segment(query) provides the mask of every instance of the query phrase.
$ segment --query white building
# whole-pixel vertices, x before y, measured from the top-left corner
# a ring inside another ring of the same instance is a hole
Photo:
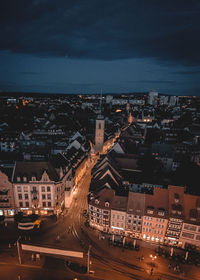
[[[59,214],[64,207],[64,196],[65,186],[60,177],[60,176],[49,162],[16,162],[15,166],[13,170],[12,179],[14,195],[16,210],[24,212],[26,214],[31,214],[33,213],[42,215],[53,214]]]
[[[153,105],[157,105],[158,93],[159,92],[152,91],[150,92],[149,93],[148,100],[148,104]]]

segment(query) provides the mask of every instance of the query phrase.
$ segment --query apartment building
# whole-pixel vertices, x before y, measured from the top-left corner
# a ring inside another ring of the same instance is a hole
[[[89,202],[89,222],[90,226],[104,232],[109,232],[110,230],[110,226],[111,208],[111,204],[115,195],[115,194],[114,190],[108,189],[102,189],[104,190],[100,191],[98,195]]]
[[[167,244],[180,246],[179,241],[180,234],[181,232],[184,219],[184,195],[185,189],[184,187],[172,186],[168,186],[168,190],[169,208],[169,218],[168,225],[166,233],[165,241]]]
[[[128,199],[127,197],[119,196],[115,196],[112,202],[111,207],[111,229],[110,229],[112,234],[118,235],[122,235],[121,236],[125,234],[126,219],[126,215],[127,203]]]
[[[155,188],[153,194],[145,194],[145,201],[144,214],[142,220],[142,239],[146,241],[149,241],[159,243],[164,243],[166,230],[167,229],[168,219],[168,191],[167,189],[159,188]]]
[[[129,192],[128,197],[127,209],[126,218],[126,223],[125,227],[126,235],[132,237],[137,238],[141,238],[142,228],[142,218],[144,214],[145,198],[145,194],[132,192]]]
[[[59,175],[51,164],[50,162],[16,162],[15,166],[13,170],[12,179],[14,195],[16,210],[24,212],[26,214],[30,214],[34,213],[42,215],[53,214],[59,214],[64,206],[64,194],[65,186],[62,181]]]
[[[129,238],[138,238],[153,243],[172,245],[186,247],[188,244],[200,247],[200,197],[184,193],[186,188],[177,186],[168,186],[168,188],[155,187],[152,194],[143,193],[129,192],[128,197],[115,195],[115,190],[104,188],[93,197],[89,203],[89,220],[90,226],[104,232],[110,233],[114,236],[114,240],[125,236]]]
[[[180,235],[179,242],[180,245],[184,248],[188,246],[189,245],[195,246],[199,246],[200,242],[200,198],[196,196],[188,194],[184,194],[184,201],[185,217]]]

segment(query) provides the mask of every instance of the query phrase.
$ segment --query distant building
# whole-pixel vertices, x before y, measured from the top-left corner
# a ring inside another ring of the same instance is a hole
[[[169,106],[175,106],[177,104],[178,98],[177,96],[170,96],[169,102]]]
[[[162,96],[164,95],[160,96],[160,101],[159,99],[160,106],[167,105],[168,105],[168,101],[169,97],[167,96]]]
[[[159,92],[152,91],[150,92],[149,93],[148,100],[148,104],[153,105],[157,105],[158,93]]]

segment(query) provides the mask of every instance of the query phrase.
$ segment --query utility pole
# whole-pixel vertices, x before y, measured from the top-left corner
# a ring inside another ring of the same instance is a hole
[[[87,267],[87,272],[89,275],[90,271],[90,253],[91,245],[89,245],[88,254]]]
[[[22,264],[22,261],[20,249],[20,243],[19,242],[20,236],[17,240],[17,248],[18,254],[19,264]]]

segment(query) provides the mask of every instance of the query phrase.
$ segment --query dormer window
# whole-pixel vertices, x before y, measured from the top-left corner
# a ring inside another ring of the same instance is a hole
[[[36,181],[36,177],[34,176],[32,176],[32,181]]]
[[[97,204],[99,204],[99,200],[97,199],[95,199],[95,204],[99,205]]]
[[[179,201],[179,194],[175,193],[174,195],[174,199],[175,203],[178,203]]]
[[[159,211],[158,214],[160,216],[164,216],[164,212],[163,211]]]
[[[109,202],[105,202],[105,207],[109,207]]]
[[[190,209],[189,216],[190,216],[190,220],[192,221],[196,221],[196,220],[198,217],[198,211],[195,209]]]
[[[177,215],[181,215],[182,212],[180,211],[176,212],[179,214]]]
[[[18,175],[17,180],[18,183],[19,181],[20,183],[21,179]]]
[[[27,177],[24,176],[23,178],[23,182],[27,182]]]
[[[147,209],[147,213],[149,214],[153,214],[154,212],[154,207],[152,206],[148,206]]]

